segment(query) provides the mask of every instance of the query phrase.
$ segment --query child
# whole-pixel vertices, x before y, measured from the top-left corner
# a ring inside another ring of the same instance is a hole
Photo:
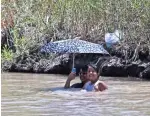
[[[89,81],[89,82],[86,83],[83,88],[84,89],[88,91],[103,91],[109,88],[107,86],[104,82],[100,81],[99,80],[99,75],[100,77],[98,69],[99,68],[95,67],[97,66],[92,64],[88,66],[87,77]]]

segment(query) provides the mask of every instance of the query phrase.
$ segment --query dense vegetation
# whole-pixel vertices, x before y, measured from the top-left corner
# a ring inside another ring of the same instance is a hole
[[[32,51],[36,50],[39,46],[43,45],[45,41],[52,41],[60,39],[65,39],[77,37],[81,37],[81,38],[96,42],[99,41],[104,41],[104,35],[108,32],[112,32],[116,29],[122,30],[124,34],[124,38],[121,44],[125,45],[129,43],[136,43],[137,46],[144,42],[146,45],[150,46],[150,0],[2,0],[2,29],[9,30],[9,36],[12,36],[15,50],[10,49],[8,45],[2,48],[2,59],[13,60],[14,58],[24,54],[29,55]]]

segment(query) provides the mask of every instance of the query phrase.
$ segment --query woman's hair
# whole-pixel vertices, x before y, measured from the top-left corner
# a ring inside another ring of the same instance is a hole
[[[83,72],[87,72],[88,68],[88,67],[89,66],[85,65],[81,67],[82,71]]]

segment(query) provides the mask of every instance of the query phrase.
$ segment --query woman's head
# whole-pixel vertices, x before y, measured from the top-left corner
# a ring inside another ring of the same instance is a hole
[[[96,65],[92,64],[88,65],[88,67],[87,76],[89,80],[90,81],[93,83],[95,83],[99,78],[99,71]]]
[[[87,74],[88,66],[86,65],[81,68],[79,73],[80,79],[83,83],[86,83],[88,81]]]

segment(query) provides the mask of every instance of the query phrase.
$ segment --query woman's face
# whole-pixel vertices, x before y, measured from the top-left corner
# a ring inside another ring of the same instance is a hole
[[[95,83],[98,79],[98,74],[94,68],[90,66],[88,67],[87,76],[90,82],[91,81],[93,83]]]
[[[81,69],[79,75],[80,76],[80,80],[84,83],[88,82],[87,73],[88,72],[83,72]]]

